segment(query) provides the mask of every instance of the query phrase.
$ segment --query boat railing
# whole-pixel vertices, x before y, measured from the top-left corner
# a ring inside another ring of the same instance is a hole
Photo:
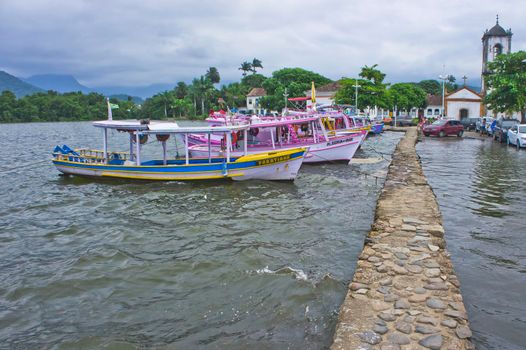
[[[104,156],[104,151],[100,150],[84,149],[75,149],[76,154],[74,153],[63,154],[61,153],[54,153],[56,160],[93,164],[106,164],[106,160]],[[129,160],[129,154],[125,152],[108,152],[108,157],[109,161],[116,160],[124,161]]]

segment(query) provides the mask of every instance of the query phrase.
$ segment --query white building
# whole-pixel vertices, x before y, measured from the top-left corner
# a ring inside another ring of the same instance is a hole
[[[483,48],[482,55],[482,64],[481,85],[483,95],[486,91],[485,76],[493,73],[488,69],[488,64],[494,60],[499,55],[504,53],[507,54],[511,52],[511,44],[512,34],[511,29],[505,30],[499,25],[498,15],[497,17],[496,24],[490,30],[486,30],[481,40]]]
[[[442,97],[439,95],[434,95],[428,94],[426,98],[426,106],[424,116],[427,118],[435,118],[439,117],[442,113]]]
[[[482,100],[482,96],[475,91],[466,87],[464,87],[456,91],[445,96],[445,115],[449,118],[459,120],[466,118],[476,118],[481,117],[483,108]]]
[[[486,30],[482,38],[482,44],[483,48],[482,55],[482,69],[481,78],[482,94],[483,96],[488,92],[485,80],[485,76],[492,74],[491,70],[488,68],[488,64],[494,60],[499,54],[509,54],[511,51],[511,46],[512,34],[511,29],[505,30],[499,24],[499,20],[497,15],[496,24],[490,30]],[[507,113],[503,113],[490,110],[487,110],[486,116],[492,116],[496,118],[514,118],[520,120],[520,112]]]
[[[266,96],[266,92],[264,88],[253,88],[249,93],[247,96],[247,110],[253,112],[251,113],[259,114],[263,114],[265,113],[265,109],[260,105],[260,99],[265,96]]]

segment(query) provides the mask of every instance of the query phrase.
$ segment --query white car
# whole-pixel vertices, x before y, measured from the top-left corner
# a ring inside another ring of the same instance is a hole
[[[526,124],[517,124],[509,129],[507,133],[507,143],[508,145],[512,144],[516,146],[518,150],[521,147],[526,147]]]

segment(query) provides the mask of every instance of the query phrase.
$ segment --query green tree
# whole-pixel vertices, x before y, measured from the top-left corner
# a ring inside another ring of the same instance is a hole
[[[206,73],[205,76],[212,84],[216,84],[220,82],[220,75],[216,67],[210,67]]]
[[[164,107],[164,117],[167,118],[168,116],[168,107],[170,106],[172,99],[173,96],[167,91],[165,91],[159,94],[159,95]]]
[[[186,97],[188,93],[188,87],[185,82],[179,81],[181,82],[178,82],[174,90],[174,93],[177,99],[182,99]]]
[[[382,108],[389,108],[391,104],[386,89],[388,85],[383,83],[385,76],[386,75],[377,69],[377,63],[374,66],[363,66],[359,75],[359,76],[365,79],[358,79],[359,90],[358,97],[358,108],[372,107],[376,106]],[[351,104],[355,105],[355,86],[357,79],[343,78],[340,82],[340,88],[335,97],[336,103]]]
[[[6,90],[0,94],[0,123],[12,122],[16,122],[15,111],[17,107],[17,102],[16,97],[14,93]]]
[[[244,72],[242,74],[244,78],[247,74],[249,72],[253,70],[252,65],[252,63],[246,61],[240,64],[242,65],[237,69],[242,71]]]
[[[395,105],[399,109],[404,109],[408,111],[415,107],[418,108],[424,108],[426,104],[426,93],[421,87],[416,84],[412,83],[399,83],[391,85],[387,92],[388,97],[389,95],[390,106],[392,109]]]
[[[526,51],[517,51],[519,52],[498,55],[493,62],[489,63],[488,67],[492,73],[486,76],[485,80],[488,90],[484,100],[490,109],[499,112],[512,112],[517,111],[521,113],[521,123],[526,123]]]
[[[385,74],[381,72],[381,71],[377,69],[378,65],[379,64],[374,64],[373,66],[369,67],[366,65],[362,68],[360,73],[359,76],[370,81],[374,84],[376,85],[380,85],[382,84],[385,77]]]
[[[423,80],[416,84],[423,89],[427,94],[436,95],[441,95],[442,91],[441,83],[439,81],[435,80]]]
[[[263,82],[267,79],[266,77],[260,74],[251,74],[253,75],[248,75],[242,78],[241,83],[242,85],[247,87],[248,89],[249,90],[256,87],[261,87],[263,86]]]
[[[253,58],[253,60],[251,64],[252,68],[253,75],[254,74],[256,74],[256,69],[258,68],[263,69],[262,62],[262,61],[256,58]]]

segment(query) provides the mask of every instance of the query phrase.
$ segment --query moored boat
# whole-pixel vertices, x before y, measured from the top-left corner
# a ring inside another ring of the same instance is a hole
[[[344,135],[336,134],[329,124],[319,115],[297,116],[283,116],[279,118],[270,117],[270,118],[251,116],[249,122],[249,131],[246,138],[239,134],[232,146],[231,152],[236,155],[240,154],[242,149],[247,148],[249,153],[266,152],[276,150],[283,150],[295,147],[308,147],[309,151],[305,157],[304,163],[311,163],[337,161],[350,161],[366,135],[365,131],[350,133]],[[225,154],[227,148],[224,142],[217,144],[212,141],[189,147],[191,154],[197,157],[204,157],[211,144],[212,154],[216,156],[221,156]],[[222,122],[226,124],[226,119],[213,119],[215,125]],[[247,122],[246,119],[235,119],[230,122]]]
[[[86,176],[149,180],[192,180],[221,179],[228,178],[234,180],[260,179],[265,180],[295,180],[306,153],[308,147],[297,147],[284,150],[276,150],[249,154],[247,150],[235,155],[228,151],[220,157],[212,155],[211,147],[206,156],[199,158],[191,158],[186,141],[185,146],[185,156],[181,158],[171,158],[167,156],[167,141],[171,136],[182,135],[188,142],[188,135],[197,133],[207,135],[210,139],[212,135],[222,134],[229,150],[232,142],[232,136],[238,133],[247,134],[248,126],[239,125],[235,126],[199,127],[181,127],[175,123],[148,121],[120,121],[107,120],[92,123],[103,130],[103,150],[73,149],[65,145],[55,147],[53,154],[53,163],[59,171],[65,174]],[[108,147],[108,132],[111,129],[129,134],[129,152],[109,152]],[[162,146],[163,155],[162,159],[155,159],[145,160],[141,159],[141,145],[149,136],[155,136]]]

